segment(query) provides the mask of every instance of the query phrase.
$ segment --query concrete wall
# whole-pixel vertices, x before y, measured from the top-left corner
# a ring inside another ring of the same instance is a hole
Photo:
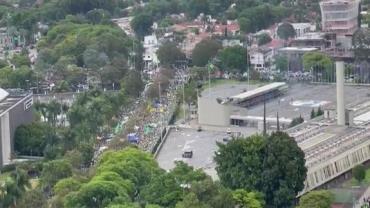
[[[12,153],[14,150],[14,135],[17,127],[23,124],[28,124],[32,122],[33,120],[33,116],[32,107],[30,107],[27,109],[25,109],[25,103],[31,101],[29,100],[33,98],[32,97],[28,97],[21,103],[20,103],[12,109],[9,112],[9,122],[10,126],[9,126],[11,138],[11,145]]]
[[[1,132],[0,137],[1,135],[1,157],[0,165],[7,164],[10,162],[11,150],[11,142],[9,124],[9,113],[7,112],[0,117],[0,121],[1,125],[0,126]]]
[[[203,125],[224,126],[229,126],[230,124],[230,120],[231,108],[229,105],[225,104],[220,104],[214,99],[199,97],[198,100],[198,120],[199,124]]]
[[[28,96],[20,102],[15,106],[10,109],[7,113],[3,114],[0,118],[0,131],[1,129],[0,136],[0,167],[5,164],[9,164],[11,156],[14,151],[14,135],[17,127],[23,124],[27,124],[33,121],[32,106],[27,106],[30,108],[25,109],[25,104],[31,102],[32,96]]]

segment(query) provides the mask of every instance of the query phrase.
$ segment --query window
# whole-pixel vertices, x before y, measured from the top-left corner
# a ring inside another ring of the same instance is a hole
[[[30,108],[32,106],[33,102],[33,98],[31,96],[31,98],[24,102],[24,110],[26,110]]]

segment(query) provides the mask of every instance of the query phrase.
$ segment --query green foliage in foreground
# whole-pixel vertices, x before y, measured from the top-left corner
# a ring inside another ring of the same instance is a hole
[[[352,170],[353,177],[359,182],[363,181],[365,179],[366,173],[366,169],[364,165],[360,164],[361,165],[356,165]]]
[[[292,207],[296,196],[304,187],[304,182],[307,170],[305,166],[304,153],[297,145],[293,138],[289,137],[286,133],[276,132],[269,136],[256,135],[251,137],[234,139],[226,144],[219,143],[219,152],[215,158],[217,165],[216,169],[222,183],[227,187],[234,189],[242,188],[246,190],[252,190],[262,193],[267,207]]]
[[[304,195],[300,198],[299,205],[297,208],[314,208],[312,207],[319,208],[330,208],[334,198],[332,194],[328,191],[322,190],[318,191],[312,191]]]
[[[219,183],[214,181],[201,170],[196,170],[182,162],[177,162],[175,168],[168,172],[160,169],[157,163],[150,154],[141,151],[135,148],[127,148],[117,152],[111,151],[104,153],[97,165],[96,172],[91,179],[81,178],[74,176],[60,180],[54,187],[54,195],[50,201],[53,207],[77,208],[81,207],[109,207],[114,208],[129,207],[131,208],[136,207],[157,208],[161,207],[178,208],[198,207],[211,208],[234,208],[236,204],[242,207],[246,207],[252,204],[262,204],[264,203],[259,194],[242,190],[239,190],[234,193],[229,189],[225,188]]]

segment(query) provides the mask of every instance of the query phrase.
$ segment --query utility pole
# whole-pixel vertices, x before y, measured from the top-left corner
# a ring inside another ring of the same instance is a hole
[[[266,124],[266,101],[264,97],[264,104],[263,119],[263,135],[266,136],[267,135]]]
[[[208,66],[208,81],[209,89],[208,90],[210,95],[211,89],[211,85],[210,72],[213,67],[212,63],[209,63]]]
[[[182,81],[183,83],[183,91],[182,89],[183,93],[183,108],[184,120],[184,124],[186,121],[186,116],[185,101],[185,78],[184,76]]]
[[[248,59],[249,55],[248,50],[248,43],[247,46],[247,50],[246,48],[247,54],[246,60],[247,74],[247,91],[249,91],[250,85],[250,69],[248,63]]]
[[[278,133],[280,130],[279,117],[279,112],[277,112],[277,129]]]

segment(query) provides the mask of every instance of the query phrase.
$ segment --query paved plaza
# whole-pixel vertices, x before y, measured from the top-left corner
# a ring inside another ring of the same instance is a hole
[[[290,118],[299,117],[297,116],[302,115],[307,121],[310,117],[310,114],[313,108],[317,109],[320,106],[324,108],[328,106],[332,106],[335,107],[336,103],[336,85],[322,85],[300,84],[289,85],[289,91],[284,95],[278,98],[272,100],[266,103],[266,113],[267,117],[272,117],[276,116],[277,111],[281,117]],[[370,86],[345,86],[345,102],[347,106],[364,102],[369,100]],[[255,116],[263,116],[263,105],[258,105],[253,107],[247,111],[248,115]]]
[[[289,84],[289,88],[286,94],[277,98],[270,100],[266,103],[266,117],[275,117],[278,111],[281,118],[294,118],[300,115],[306,120],[310,118],[310,114],[313,108],[317,109],[320,105],[323,109],[328,106],[335,106],[336,102],[336,84],[324,84],[320,85],[316,84],[297,83],[295,84]],[[245,92],[245,90],[251,90],[262,86],[262,84],[249,86],[246,84],[227,84],[223,85],[219,85],[213,88],[209,91],[208,89],[202,92],[202,96],[210,97],[215,99],[218,98],[226,98]],[[370,99],[370,86],[351,86],[347,85],[344,90],[345,96],[345,104],[350,105],[361,103]],[[233,108],[232,115],[255,116],[263,116],[263,104],[257,105],[246,109],[237,106]]]
[[[215,163],[212,158],[217,150],[216,142],[223,142],[223,138],[230,136],[226,132],[214,131],[209,131],[207,130],[199,132],[193,129],[179,128],[178,130],[172,129],[169,134],[166,141],[163,145],[162,149],[157,157],[157,160],[161,168],[167,170],[171,169],[175,166],[174,162],[180,160],[181,160],[192,166],[196,168],[201,168],[208,174],[214,178],[218,178],[215,170]],[[182,154],[184,150],[193,150],[193,158],[182,158]],[[256,133],[255,131],[251,131],[250,134]]]
[[[244,136],[248,136],[257,132],[257,128],[237,127],[203,127],[203,131],[199,132],[196,130],[197,125],[193,125],[193,129],[187,128],[172,129],[162,147],[157,157],[157,161],[162,168],[167,170],[171,169],[175,166],[174,161],[183,161],[196,168],[202,168],[208,174],[217,179],[217,174],[215,170],[216,163],[212,160],[217,149],[216,142],[223,142],[223,138],[228,137],[226,130],[229,129],[233,132],[241,132]],[[328,106],[335,106],[336,92],[336,85],[321,85],[299,84],[289,85],[287,93],[280,97],[266,102],[267,117],[275,117],[278,110],[281,118],[293,118],[301,115],[308,121],[312,108],[316,108],[320,106],[324,108]],[[345,101],[347,106],[351,106],[369,100],[370,87],[364,86],[345,86]],[[221,97],[223,98],[241,93],[249,86],[241,84],[234,85],[230,84],[214,87],[209,94],[207,90],[202,93],[202,96]],[[233,110],[232,114],[238,115],[238,114],[254,116],[263,116],[263,105],[260,104],[248,109],[237,107]],[[186,150],[193,150],[193,158],[182,158],[182,154]],[[254,86],[249,89],[258,87]]]

